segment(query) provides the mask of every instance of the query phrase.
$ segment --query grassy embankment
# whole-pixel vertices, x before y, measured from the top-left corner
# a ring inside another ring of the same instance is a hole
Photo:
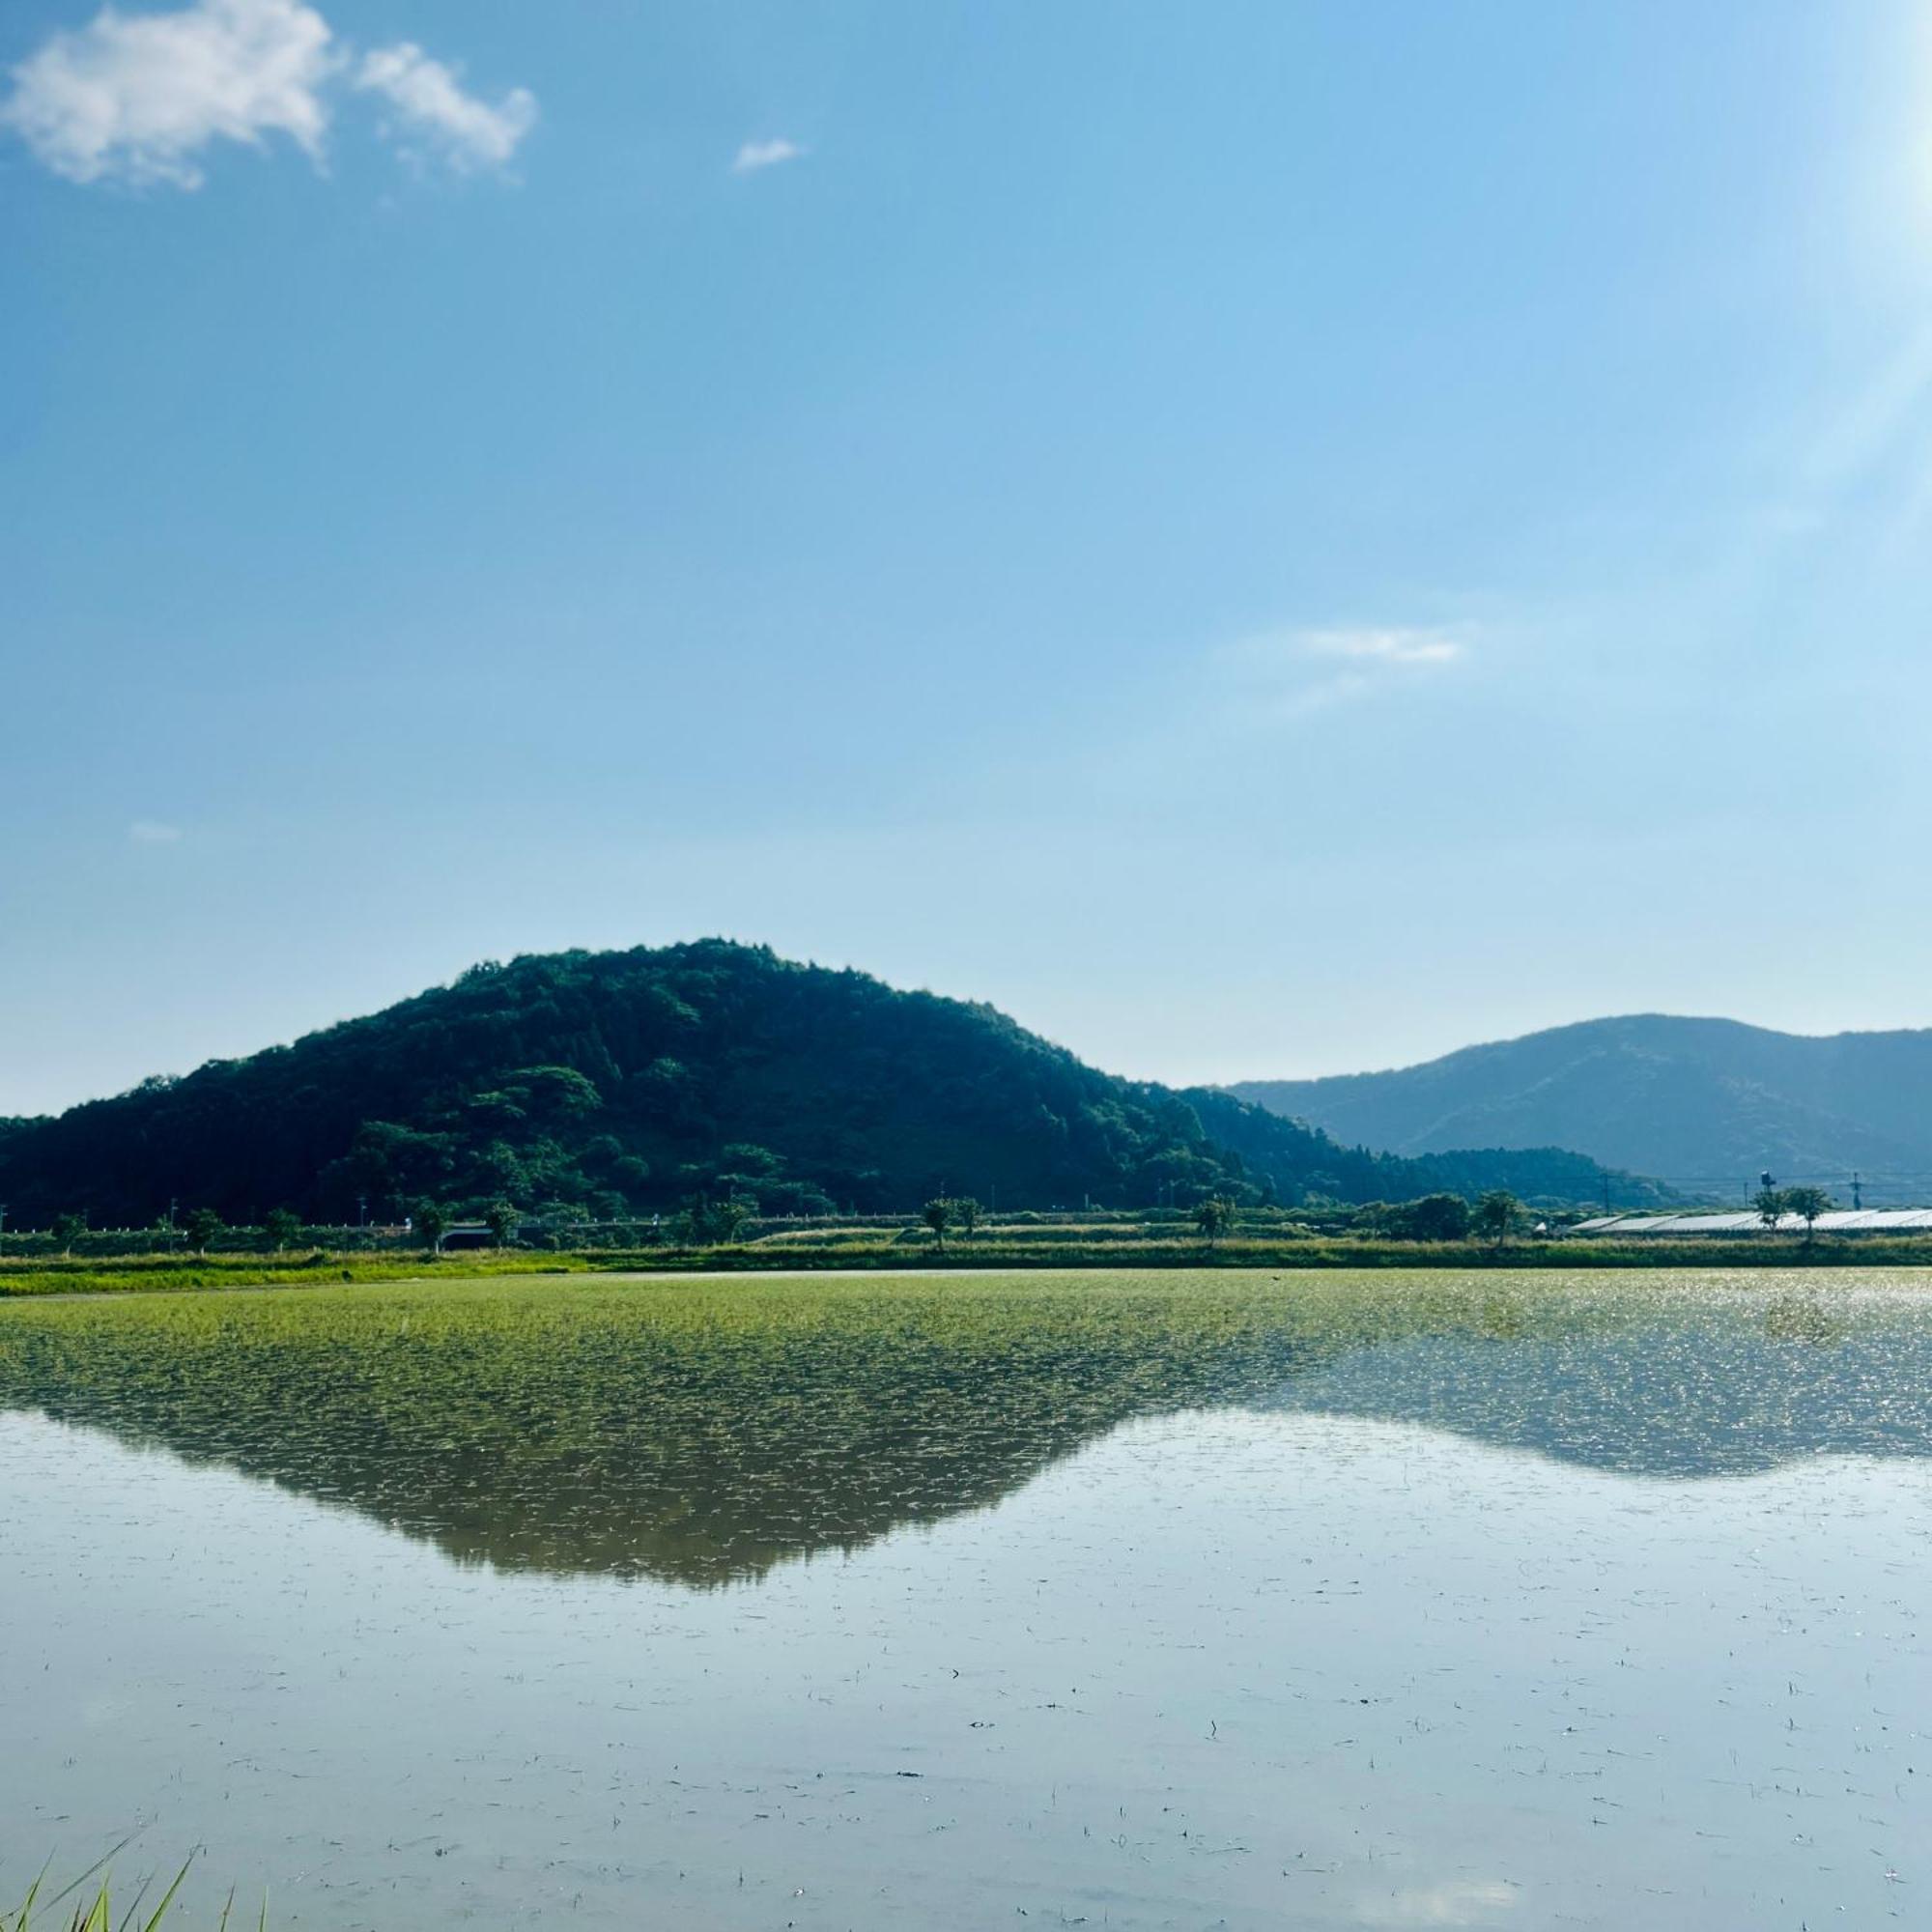
[[[515,1251],[468,1253],[437,1257],[418,1251],[340,1254],[325,1252],[280,1258],[240,1255],[28,1258],[0,1260],[0,1299],[27,1296],[135,1292],[178,1293],[218,1289],[323,1288],[344,1284],[399,1282],[426,1275],[453,1279],[502,1274],[523,1276],[572,1273],[610,1266],[608,1255]],[[0,1920],[0,1932],[11,1930]]]
[[[831,1227],[774,1232],[754,1241],[693,1251],[641,1250],[617,1256],[586,1255],[589,1264],[638,1270],[713,1268],[752,1271],[778,1268],[1029,1267],[1287,1268],[1298,1269],[1527,1268],[1752,1268],[1932,1265],[1932,1237],[1850,1237],[1753,1235],[1728,1239],[1663,1237],[1603,1240],[1515,1236],[1499,1247],[1486,1241],[1423,1242],[1279,1223],[1258,1230],[1240,1229],[1211,1244],[1180,1226],[1109,1221],[1049,1225],[991,1223],[969,1236],[950,1236],[942,1252],[923,1232]]]
[[[875,1227],[805,1229],[720,1246],[479,1251],[433,1255],[417,1250],[294,1255],[14,1257],[0,1261],[0,1296],[301,1287],[518,1274],[742,1272],[841,1269],[1212,1268],[1335,1269],[1616,1269],[1932,1266],[1932,1238],[1747,1236],[1724,1240],[1668,1237],[1641,1240],[1514,1239],[1499,1248],[1484,1242],[1411,1242],[1347,1235],[1236,1234],[1209,1246],[1196,1236],[1117,1224],[989,1227],[938,1247],[923,1233]]]

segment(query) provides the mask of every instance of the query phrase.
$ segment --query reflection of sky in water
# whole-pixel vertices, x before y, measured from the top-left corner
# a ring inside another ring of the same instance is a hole
[[[0,1603],[8,1749],[0,1754],[0,1891],[53,1853],[76,1867],[137,1822],[153,1864],[205,1841],[208,1882],[272,1883],[279,1925],[983,1926],[993,1924],[1759,1928],[1914,1922],[1927,1816],[1932,1674],[1918,1619],[1932,1577],[1922,1324],[1890,1309],[1848,1329],[1760,1302],[1652,1323],[1643,1347],[1622,1328],[1406,1335],[1267,1377],[1250,1350],[1234,1367],[1243,1406],[1175,1408],[1168,1380],[1072,1440],[1032,1434],[1045,1406],[1009,1409],[1027,1453],[955,1425],[911,1444],[881,1421],[867,1438],[917,1507],[849,1542],[805,1535],[806,1560],[751,1570],[738,1587],[690,1589],[674,1569],[493,1568],[448,1561],[446,1510],[421,1538],[390,1534],[346,1461],[314,1486],[334,1507],[202,1464],[25,1414],[0,1415],[8,1584]],[[597,1499],[599,1536],[661,1525],[668,1465],[645,1462],[655,1515],[624,1525]],[[463,1461],[424,1457],[432,1476],[491,1484]],[[685,1497],[728,1511],[744,1499],[731,1484]]]

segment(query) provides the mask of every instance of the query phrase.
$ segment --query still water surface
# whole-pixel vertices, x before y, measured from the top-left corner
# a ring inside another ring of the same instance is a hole
[[[234,1882],[284,1926],[989,1927],[1814,1927],[1932,1922],[1932,1677],[1923,1608],[1932,1599],[1932,1282],[1902,1276],[1595,1279],[1037,1276],[795,1284],[528,1284],[0,1307],[0,1900],[52,1856],[74,1870],[133,1830],[124,1878],[202,1846],[199,1913]]]

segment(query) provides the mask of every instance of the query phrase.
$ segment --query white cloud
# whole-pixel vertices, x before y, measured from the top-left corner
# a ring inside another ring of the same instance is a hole
[[[322,92],[336,65],[329,27],[320,14],[298,0],[201,0],[178,13],[129,16],[106,7],[87,27],[56,34],[12,71],[15,89],[0,112],[46,166],[82,184],[109,178],[195,188],[204,179],[196,156],[211,143],[222,139],[259,146],[267,134],[284,133],[314,158],[320,156],[329,117]]]
[[[525,88],[513,88],[495,105],[464,91],[453,69],[432,58],[413,43],[404,43],[368,53],[356,73],[355,86],[386,98],[399,116],[398,131],[429,140],[451,164],[463,169],[505,165],[537,120],[536,99]]]
[[[1307,631],[1296,634],[1294,640],[1303,655],[1396,665],[1436,665],[1454,662],[1464,654],[1463,643],[1441,632],[1407,629],[1356,628]]]
[[[738,174],[751,173],[802,158],[808,152],[804,147],[783,137],[766,140],[747,142],[740,147],[733,160],[731,171]]]
[[[1276,720],[1293,719],[1443,669],[1467,656],[1467,646],[1454,630],[1395,627],[1343,627],[1264,634],[1240,640],[1217,653],[1218,668],[1236,692],[1243,709]]]
[[[127,830],[130,842],[143,845],[172,844],[181,840],[184,835],[182,827],[157,820],[141,819],[132,822]]]
[[[388,135],[427,147],[462,170],[506,163],[536,120],[536,102],[527,90],[516,87],[493,104],[464,91],[454,71],[408,42],[370,52],[358,62],[319,11],[300,0],[194,0],[177,11],[130,14],[107,6],[82,28],[55,33],[12,71],[13,91],[0,105],[0,127],[15,132],[44,165],[71,181],[197,188],[204,183],[206,151],[223,140],[261,149],[271,136],[284,136],[320,164],[339,90],[348,87],[382,95],[395,114]]]

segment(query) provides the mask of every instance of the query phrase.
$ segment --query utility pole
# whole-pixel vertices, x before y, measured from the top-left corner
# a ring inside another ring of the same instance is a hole
[[[1861,1195],[1861,1178],[1856,1171],[1852,1178],[1851,1185],[1854,1196],[1854,1210],[1861,1210],[1862,1206]]]

